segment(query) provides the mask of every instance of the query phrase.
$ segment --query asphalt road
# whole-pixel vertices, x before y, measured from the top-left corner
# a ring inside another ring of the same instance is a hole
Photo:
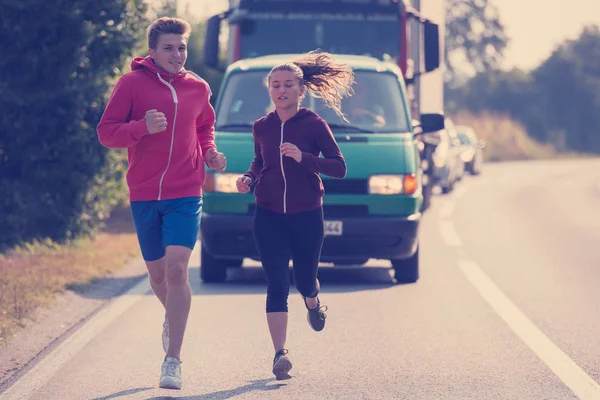
[[[270,370],[273,355],[264,314],[264,276],[256,263],[248,263],[244,269],[232,271],[226,284],[201,284],[198,278],[198,253],[190,264],[190,278],[194,296],[183,351],[183,391],[158,390],[160,367],[163,356],[160,337],[163,313],[146,280],[96,315],[0,396],[6,399],[281,399],[600,399],[600,160],[570,160],[486,165],[482,176],[465,178],[450,195],[438,195],[423,221],[421,235],[421,279],[414,285],[394,285],[387,262],[371,260],[366,267],[338,269],[327,265],[321,269],[322,302],[329,307],[326,330],[317,334],[308,327],[303,303],[296,291],[291,295],[288,346],[293,365],[291,381],[276,382]]]

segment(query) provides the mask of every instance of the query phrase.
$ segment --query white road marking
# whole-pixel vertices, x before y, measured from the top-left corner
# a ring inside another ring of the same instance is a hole
[[[451,201],[448,201],[444,202],[441,209],[440,210],[440,217],[444,219],[449,219],[453,213],[455,204]]]
[[[1,400],[24,399],[31,398],[36,392],[74,356],[82,349],[98,334],[115,319],[151,290],[148,278],[147,277],[94,316],[36,365],[0,396]]]
[[[466,195],[467,189],[464,185],[454,190],[452,194],[451,200],[449,199],[443,202],[439,214],[440,221],[439,222],[439,229],[443,240],[449,247],[458,247],[462,246],[462,241],[458,235],[451,219],[456,203],[454,200],[456,200]]]
[[[442,238],[446,244],[451,247],[455,247],[462,246],[462,242],[460,238],[456,232],[453,222],[449,220],[441,220],[439,223],[439,227]]]
[[[576,396],[583,400],[600,400],[600,386],[532,323],[503,293],[483,271],[476,263],[469,261],[459,261],[459,267],[471,283],[496,312],[521,339],[556,375],[559,379],[573,391]]]
[[[467,186],[460,186],[454,190],[454,195],[452,196],[456,199],[458,199],[462,197],[466,194],[467,190]]]

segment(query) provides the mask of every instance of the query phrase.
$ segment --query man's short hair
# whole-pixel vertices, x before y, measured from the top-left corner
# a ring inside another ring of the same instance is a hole
[[[151,23],[147,30],[148,47],[151,49],[156,49],[159,39],[162,34],[179,34],[184,36],[186,40],[188,40],[191,32],[191,28],[189,23],[182,19],[178,18],[162,17]]]

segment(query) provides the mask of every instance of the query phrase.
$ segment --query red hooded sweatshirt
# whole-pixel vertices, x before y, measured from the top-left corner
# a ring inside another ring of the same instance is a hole
[[[149,56],[145,58],[137,57],[131,63],[132,72],[123,75],[116,84],[105,111],[97,128],[99,140],[106,148],[128,148],[128,160],[127,183],[129,188],[131,201],[150,200],[164,200],[196,196],[200,196],[205,177],[204,166],[204,157],[210,148],[216,148],[214,142],[214,131],[215,113],[209,102],[211,92],[208,83],[189,70],[172,75],[158,68]],[[167,120],[167,127],[165,131],[149,135],[144,119],[146,112],[152,109],[164,113]]]

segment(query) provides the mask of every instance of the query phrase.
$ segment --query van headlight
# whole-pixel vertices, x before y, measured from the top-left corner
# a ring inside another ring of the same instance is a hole
[[[408,174],[404,175],[374,175],[369,178],[369,194],[390,195],[402,194],[407,195],[412,195],[421,190],[421,174]]]
[[[404,177],[401,175],[374,175],[369,178],[369,194],[392,195],[397,194],[401,194],[403,191],[403,181]]]
[[[236,183],[237,179],[241,177],[243,174],[227,173],[214,173],[214,192],[229,193],[238,193]]]

